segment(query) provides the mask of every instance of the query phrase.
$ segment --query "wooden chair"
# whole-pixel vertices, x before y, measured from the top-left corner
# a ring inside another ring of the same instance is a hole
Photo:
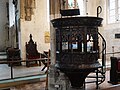
[[[29,61],[26,61],[26,65],[27,67],[31,66],[35,66],[38,65],[37,61],[30,61],[31,60],[37,59],[40,58],[40,54],[37,49],[37,45],[36,42],[33,41],[32,36],[30,33],[30,39],[28,43],[26,41],[26,59],[29,60]],[[39,65],[41,65],[40,61],[39,60]]]

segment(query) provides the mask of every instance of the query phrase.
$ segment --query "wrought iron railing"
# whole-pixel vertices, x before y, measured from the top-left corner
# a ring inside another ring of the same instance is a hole
[[[32,60],[17,60],[15,61],[15,60],[12,60],[12,61],[0,61],[0,64],[10,64],[9,68],[10,67],[10,78],[0,79],[0,81],[9,80],[9,79],[17,79],[17,78],[30,77],[30,76],[36,76],[36,74],[35,75],[25,75],[26,76],[14,77],[14,71],[13,70],[14,65],[12,65],[13,63],[21,63],[21,62],[32,62],[32,61],[46,61],[47,64],[47,61],[49,60],[48,58],[32,59]],[[41,74],[37,74],[37,75],[41,75]],[[17,67],[19,67],[18,65]],[[46,74],[45,72],[44,74]],[[4,69],[3,69],[4,70]],[[4,71],[3,72],[4,72]]]
[[[98,32],[98,33],[102,39],[102,51],[99,53],[102,54],[102,65],[105,66],[106,66],[106,42],[102,35]]]

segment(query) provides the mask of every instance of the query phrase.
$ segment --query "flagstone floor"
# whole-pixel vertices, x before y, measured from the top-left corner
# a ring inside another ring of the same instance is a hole
[[[34,83],[30,83],[17,86],[9,88],[11,89],[9,90],[45,90],[46,83],[44,80],[39,82]],[[103,83],[99,85],[99,90],[120,90],[120,84],[114,85],[113,85],[109,83],[108,84],[109,78],[109,71],[107,71],[106,74],[106,79]],[[96,90],[96,86],[95,83],[91,83],[93,84],[86,84],[86,88],[84,90]],[[75,89],[78,90],[82,90],[84,89]]]

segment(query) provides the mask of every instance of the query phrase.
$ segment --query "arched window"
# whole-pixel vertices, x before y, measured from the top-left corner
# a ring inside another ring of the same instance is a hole
[[[108,0],[108,23],[115,23],[119,21],[120,21],[120,0]]]

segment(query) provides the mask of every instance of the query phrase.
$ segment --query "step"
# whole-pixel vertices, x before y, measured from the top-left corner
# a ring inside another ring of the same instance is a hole
[[[0,52],[0,55],[6,55],[6,52]]]
[[[42,74],[44,75],[38,75],[26,77],[22,77],[13,79],[3,80],[0,81],[0,88],[8,88],[14,86],[22,84],[30,83],[35,82],[46,80],[46,74]],[[0,90],[1,90],[2,89],[0,89]],[[4,90],[5,89],[3,89],[3,90]]]

